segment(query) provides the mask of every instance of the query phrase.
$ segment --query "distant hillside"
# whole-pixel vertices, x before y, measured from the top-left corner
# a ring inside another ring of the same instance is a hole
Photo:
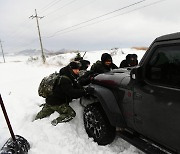
[[[132,47],[132,49],[141,50],[147,50],[149,48],[147,47]]]
[[[23,50],[19,52],[15,53],[15,55],[38,55],[42,52],[40,50],[32,49],[25,49],[27,50]]]
[[[16,55],[24,55],[29,56],[40,55],[41,54],[41,50],[33,49],[25,49],[27,50],[23,50],[19,52],[13,54]],[[44,49],[44,54],[47,55],[55,55],[62,54],[70,52],[74,52],[71,50],[63,49],[56,51],[50,51],[46,49]]]

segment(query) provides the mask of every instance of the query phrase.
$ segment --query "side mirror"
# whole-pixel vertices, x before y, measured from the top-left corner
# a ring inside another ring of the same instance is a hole
[[[137,81],[138,82],[143,81],[143,74],[142,67],[138,67],[140,66],[136,67],[131,70],[130,75],[131,79]]]

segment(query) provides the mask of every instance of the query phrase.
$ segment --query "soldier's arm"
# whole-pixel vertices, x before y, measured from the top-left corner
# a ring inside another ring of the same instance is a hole
[[[61,82],[63,82],[61,84],[61,88],[66,95],[74,99],[77,98],[79,98],[83,96],[84,94],[85,96],[85,90],[83,89],[74,88],[70,79],[63,78]]]

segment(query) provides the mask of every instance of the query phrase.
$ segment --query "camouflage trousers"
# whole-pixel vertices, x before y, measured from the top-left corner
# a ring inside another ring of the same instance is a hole
[[[52,125],[57,125],[58,123],[67,122],[73,119],[76,115],[75,111],[67,104],[57,105],[53,106],[51,105],[45,104],[42,109],[36,116],[35,120],[44,118],[49,116],[56,111],[60,114],[59,117],[58,117],[51,122]]]

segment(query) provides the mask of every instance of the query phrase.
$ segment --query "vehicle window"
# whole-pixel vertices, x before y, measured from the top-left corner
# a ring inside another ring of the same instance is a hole
[[[148,80],[153,83],[170,87],[180,88],[180,45],[176,45],[178,46],[161,47],[157,48],[151,58],[147,66],[145,75]]]

